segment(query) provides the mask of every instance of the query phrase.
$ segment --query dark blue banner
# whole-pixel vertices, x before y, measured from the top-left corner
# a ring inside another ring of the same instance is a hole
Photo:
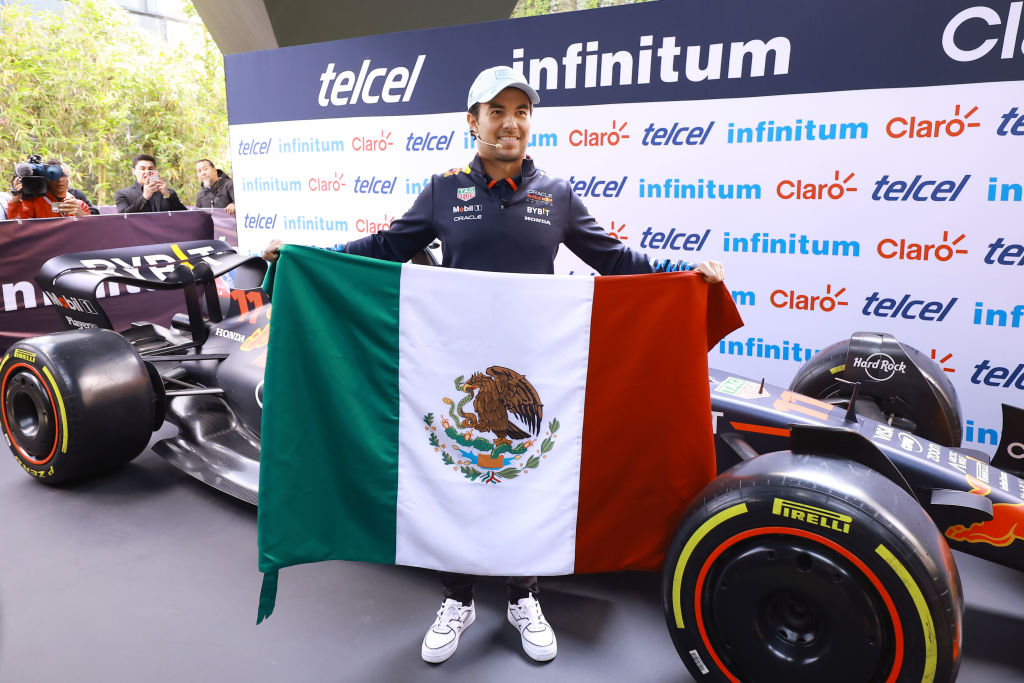
[[[544,106],[712,99],[881,88],[911,87],[1024,79],[1024,0],[982,2],[939,0],[891,3],[884,0],[839,1],[725,0],[710,2],[664,0],[644,4],[376,36],[226,56],[229,124],[366,116],[412,115],[463,110],[469,84],[481,69],[500,63],[520,67],[541,95]]]

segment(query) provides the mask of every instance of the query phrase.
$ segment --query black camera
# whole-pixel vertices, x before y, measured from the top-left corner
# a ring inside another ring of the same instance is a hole
[[[64,174],[63,168],[58,164],[43,164],[41,155],[30,155],[26,162],[21,162],[15,165],[15,175],[21,178],[22,187],[21,192],[23,199],[30,199],[45,195],[47,191],[47,181],[55,181],[60,179]]]

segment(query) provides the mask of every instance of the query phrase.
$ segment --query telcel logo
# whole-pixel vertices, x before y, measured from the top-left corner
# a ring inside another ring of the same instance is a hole
[[[774,307],[808,311],[818,310],[828,312],[835,310],[837,306],[847,306],[849,303],[839,299],[846,291],[845,287],[839,288],[833,295],[832,284],[827,284],[825,295],[810,295],[797,293],[793,290],[786,290],[778,289],[773,291],[770,296],[770,302]]]
[[[448,133],[443,135],[436,135],[429,132],[423,135],[418,135],[410,133],[407,140],[406,151],[444,151],[449,149],[454,137],[454,129]]]
[[[1006,136],[1007,134],[1015,136],[1024,136],[1024,114],[1019,114],[1016,106],[1013,106],[1009,111],[1001,116],[1001,121],[996,131],[998,136]]]
[[[963,40],[957,41],[957,32],[962,25],[972,20],[980,20],[992,28],[1003,25],[1003,19],[996,10],[985,6],[975,6],[963,10],[954,16],[945,27],[942,38],[943,51],[952,59],[961,62],[974,61],[983,57],[993,50],[999,42],[998,38],[988,38],[973,47],[963,44]],[[1018,32],[1021,27],[1022,9],[1024,2],[1018,1],[1010,2],[1007,11],[1000,54],[1000,59],[1010,59],[1016,57],[1014,53],[1017,48]],[[1020,49],[1024,54],[1024,43]]]
[[[609,180],[599,179],[595,176],[577,181],[574,176],[570,176],[568,181],[574,192],[581,197],[619,197],[626,183],[628,176],[624,176],[619,180]]]
[[[701,233],[676,232],[675,228],[671,228],[668,233],[653,230],[649,225],[641,236],[640,248],[647,248],[692,251],[700,251],[710,232],[710,228]]]
[[[983,360],[975,366],[975,371],[970,379],[973,384],[982,384],[993,387],[1024,389],[1024,364],[1018,364],[1012,371],[1007,367],[991,365],[990,360]]]
[[[329,63],[320,77],[321,85],[317,102],[321,106],[355,104],[361,101],[368,104],[375,104],[381,100],[386,103],[408,102],[411,98],[426,55],[420,54],[411,72],[404,66],[389,68],[370,68],[371,60],[365,58],[357,75],[352,71],[334,72],[335,63]],[[378,89],[375,84],[382,78],[383,82]],[[331,88],[329,98],[327,91]]]
[[[877,290],[867,297],[862,312],[864,316],[870,316],[894,318],[901,317],[908,320],[917,318],[924,321],[943,321],[958,299],[954,297],[944,304],[940,301],[933,301],[927,302],[920,299],[912,299],[912,295],[906,293],[898,300],[894,298],[881,298]]]
[[[817,183],[805,180],[782,180],[777,187],[777,195],[782,199],[803,199],[816,200],[827,199],[837,200],[842,198],[846,192],[856,192],[858,188],[845,186],[854,178],[855,173],[851,172],[840,182],[840,171],[836,170],[833,183]]]
[[[943,231],[942,242],[926,244],[912,242],[905,239],[886,238],[880,241],[877,246],[877,252],[883,259],[914,260],[924,261],[933,260],[944,262],[951,260],[955,254],[967,254],[968,250],[957,247],[966,237],[963,233],[950,242],[948,231]]]
[[[257,214],[254,216],[247,214],[244,216],[243,223],[244,227],[248,228],[265,229],[273,229],[275,226],[277,218],[277,214],[267,215]]]
[[[875,184],[875,189],[871,196],[872,200],[897,201],[907,201],[911,199],[921,202],[929,200],[936,201],[955,201],[972,175],[967,174],[958,182],[954,180],[937,181],[933,180],[922,180],[923,176],[917,175],[910,182],[895,180],[890,181],[889,175],[884,175]]]
[[[570,145],[575,146],[593,147],[606,146],[616,146],[622,141],[629,138],[629,134],[623,133],[629,122],[623,122],[620,126],[613,119],[610,131],[593,131],[585,129],[580,129],[574,130],[570,133],[569,138]]]
[[[711,121],[703,126],[684,126],[675,121],[669,128],[661,127],[656,128],[654,123],[649,124],[644,133],[641,144],[645,146],[662,146],[703,145],[711,131],[715,122]]]
[[[873,380],[880,382],[889,380],[897,373],[906,374],[906,363],[902,361],[897,364],[892,357],[887,354],[879,352],[872,355],[866,358],[858,357],[854,357],[853,362],[854,367],[863,369],[868,376]]]
[[[920,119],[913,115],[908,118],[900,117],[895,117],[889,121],[886,127],[887,134],[893,138],[926,138],[957,137],[964,133],[967,128],[973,128],[981,126],[979,122],[967,122],[969,118],[978,111],[978,107],[974,106],[965,114],[961,116],[961,105],[957,104],[954,109],[954,116],[949,119]]]
[[[1011,243],[1007,245],[1002,237],[998,237],[996,240],[988,245],[988,251],[984,258],[984,262],[991,265],[993,264],[1015,266],[1024,266],[1024,245]]]
[[[269,153],[270,145],[273,137],[263,140],[252,139],[248,140],[240,140],[237,153],[241,156],[256,155],[264,155]]]

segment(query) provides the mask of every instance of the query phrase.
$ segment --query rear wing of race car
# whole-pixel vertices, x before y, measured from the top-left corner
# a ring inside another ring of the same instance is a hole
[[[239,255],[227,244],[218,240],[202,240],[187,242],[160,244],[76,253],[57,256],[45,262],[34,279],[47,298],[61,309],[62,319],[69,329],[86,328],[114,329],[99,300],[98,290],[105,282],[151,290],[183,289],[191,328],[194,332],[203,328],[203,316],[197,288],[203,287],[207,313],[211,321],[218,322],[224,317],[216,290],[215,279],[235,270],[236,286],[259,287],[266,270],[266,264],[260,257]]]

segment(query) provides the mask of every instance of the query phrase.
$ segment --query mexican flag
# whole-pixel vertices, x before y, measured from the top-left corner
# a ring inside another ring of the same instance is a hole
[[[265,574],[259,619],[272,612],[279,569],[295,564],[334,559],[400,564],[481,575],[552,575],[632,569],[657,570],[679,518],[694,495],[716,475],[706,359],[709,348],[742,323],[724,285],[708,286],[697,273],[596,277],[500,274],[392,263],[297,246],[285,246],[272,274],[272,318],[265,378],[258,516],[259,568]]]

